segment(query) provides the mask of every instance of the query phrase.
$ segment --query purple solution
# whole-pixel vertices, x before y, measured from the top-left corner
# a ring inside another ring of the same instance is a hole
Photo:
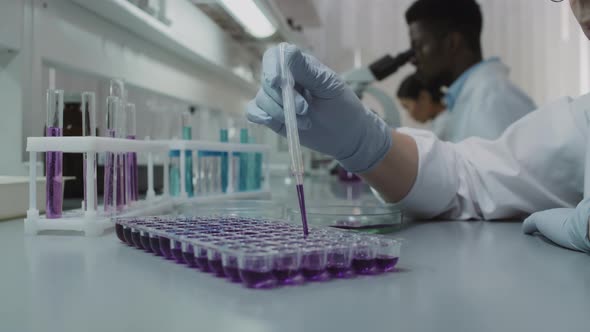
[[[111,152],[107,152],[106,157],[104,169],[104,197],[103,202],[105,211],[109,212],[111,208],[114,204],[114,180],[115,172],[114,174],[115,164],[115,154]],[[115,131],[110,128],[107,132],[107,137],[115,137]]]
[[[132,242],[136,248],[143,250],[144,249],[143,245],[141,241],[141,237],[140,232],[139,230],[132,230],[131,234],[132,240]]]
[[[326,269],[321,269],[303,268],[302,270],[302,274],[306,280],[313,281],[323,281],[328,279],[328,277],[326,273]]]
[[[116,234],[119,240],[122,242],[126,243],[126,241],[124,235],[124,227],[120,224],[116,224],[115,228]]]
[[[165,237],[160,237],[159,240],[160,246],[160,250],[163,256],[167,259],[171,260],[173,259],[171,250],[170,245],[170,239],[169,239]]]
[[[153,253],[157,256],[161,256],[162,254],[160,247],[160,243],[159,238],[158,236],[150,236],[150,247]]]
[[[133,241],[131,232],[131,228],[129,227],[128,227],[124,229],[124,235],[125,241],[129,246],[133,246]]]
[[[376,263],[377,267],[380,271],[387,272],[393,271],[399,259],[399,257],[386,256],[378,256],[376,259]]]
[[[172,248],[171,251],[171,253],[176,262],[180,264],[185,264],[186,262],[184,258],[184,256],[181,249],[179,248]]]
[[[116,180],[117,195],[116,200],[117,210],[122,210],[126,203],[126,199],[125,194],[126,192],[125,187],[125,168],[124,166],[125,162],[124,160],[126,155],[122,154],[118,154],[116,157],[117,163],[116,161],[117,181]]]
[[[271,288],[276,285],[276,281],[274,278],[272,271],[263,272],[257,271],[240,269],[239,274],[245,286],[249,288],[254,288],[258,289],[265,288]]]
[[[361,274],[365,275],[372,274],[375,272],[376,264],[376,260],[372,259],[354,258],[352,261],[352,266],[354,270],[357,274]]]
[[[224,269],[223,268],[221,259],[214,259],[212,260],[208,260],[208,265],[211,271],[218,277],[225,277]]]
[[[147,232],[143,232],[141,233],[140,234],[140,241],[142,245],[144,250],[148,252],[152,252],[151,246],[150,243],[149,235]]]
[[[195,253],[194,254],[196,266],[203,272],[209,272],[211,271],[209,267],[206,249],[196,249]]]
[[[223,269],[224,272],[231,282],[241,282],[242,280],[240,276],[239,271],[237,267],[224,266]]]
[[[46,217],[49,219],[60,218],[62,215],[62,196],[63,180],[62,176],[63,166],[62,168],[63,152],[49,151],[46,154]],[[57,127],[48,127],[46,130],[46,137],[55,137],[62,136],[61,128]]]
[[[343,267],[333,266],[332,267],[328,267],[327,270],[330,275],[331,276],[335,278],[348,278],[353,276],[353,273],[351,269],[347,267]]]
[[[274,277],[278,280],[279,283],[284,284],[293,284],[298,283],[299,279],[301,279],[300,276],[299,270],[291,269],[277,269],[273,270],[273,272]]]
[[[301,214],[303,229],[303,233],[305,237],[309,234],[308,229],[307,218],[306,214],[305,201],[303,185],[297,184],[296,186],[298,197],[299,205]]]
[[[182,251],[182,255],[184,259],[184,260],[189,267],[193,268],[197,267],[195,260],[194,254],[191,250],[190,252],[186,251]]]

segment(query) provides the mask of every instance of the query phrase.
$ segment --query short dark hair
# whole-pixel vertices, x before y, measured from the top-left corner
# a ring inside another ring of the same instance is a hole
[[[469,47],[474,51],[481,53],[481,47],[480,40],[483,24],[483,19],[479,4],[474,0],[416,0],[408,9],[405,14],[406,20],[408,24],[418,21],[426,21],[426,24],[434,24],[436,29],[448,32],[458,32],[463,35]]]
[[[433,102],[440,103],[442,98],[442,94],[440,88],[430,87],[427,86],[418,78],[416,73],[409,75],[403,79],[398,89],[397,94],[397,98],[403,98],[408,99],[417,100],[421,91],[427,91],[431,95]]]

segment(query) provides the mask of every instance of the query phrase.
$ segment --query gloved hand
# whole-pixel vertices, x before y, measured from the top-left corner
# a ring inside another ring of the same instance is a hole
[[[385,122],[372,112],[366,109],[351,89],[337,74],[310,55],[302,53],[296,46],[286,45],[286,62],[292,73],[295,84],[295,104],[300,140],[302,145],[317,151],[333,156],[350,172],[361,173],[371,169],[385,156],[392,143],[392,132]],[[283,110],[278,45],[266,51],[263,58],[261,88],[258,92],[256,98],[250,101],[247,107],[247,117],[252,122],[265,125],[281,135],[286,136]]]
[[[538,232],[555,243],[563,247],[584,252],[590,253],[590,241],[588,237],[590,210],[590,199],[586,199],[579,203],[575,209],[571,208],[562,208],[552,209],[535,213],[528,217],[523,224],[523,232],[527,234],[532,234]]]

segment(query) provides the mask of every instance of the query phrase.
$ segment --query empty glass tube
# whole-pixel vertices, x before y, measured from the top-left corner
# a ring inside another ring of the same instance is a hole
[[[127,198],[128,202],[137,201],[139,196],[138,191],[138,177],[137,152],[128,152],[126,155],[126,184]],[[135,104],[131,103],[127,103],[126,107],[127,119],[126,123],[127,125],[127,138],[134,140],[136,139],[136,109]]]
[[[115,183],[116,179],[115,164],[115,154],[111,152],[106,152],[105,156],[104,177],[104,208],[105,212],[112,212],[115,205],[116,192]],[[116,129],[115,118],[120,104],[119,97],[113,96],[108,96],[106,101],[107,105],[106,120],[105,124],[106,126],[106,131],[105,136],[110,137],[116,137]]]
[[[81,95],[82,131],[82,136],[96,136],[96,129],[95,92],[83,92]],[[84,196],[84,209],[87,210],[87,189],[86,185],[87,173],[87,162],[89,153],[84,153],[83,168],[84,166],[83,174]],[[97,210],[97,199],[96,156],[93,152],[94,162],[93,169],[91,172],[93,178],[90,180],[94,182],[94,210]]]
[[[117,210],[122,211],[127,203],[126,177],[127,179],[126,170],[126,153],[116,153],[116,170],[117,174],[116,181],[117,192],[116,199]],[[116,137],[121,138],[126,138],[126,113],[125,104],[120,104],[117,110],[116,125]]]
[[[46,217],[50,219],[59,218],[62,216],[63,170],[62,162],[64,153],[56,151],[48,151],[46,154]],[[58,137],[63,135],[63,109],[64,105],[63,98],[63,90],[58,90],[48,89],[46,97],[47,116],[46,123],[46,136],[51,137]]]

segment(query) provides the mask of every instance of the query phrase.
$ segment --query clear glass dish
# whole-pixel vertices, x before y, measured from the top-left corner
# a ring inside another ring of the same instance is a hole
[[[308,223],[311,225],[329,226],[342,229],[357,230],[361,230],[373,233],[387,233],[402,227],[403,223],[403,214],[395,205],[335,205],[315,206],[311,205],[306,208]],[[287,219],[292,222],[301,222],[301,214],[299,208],[287,208]]]
[[[266,200],[226,200],[226,201],[199,203],[185,203],[177,206],[177,212],[182,215],[193,216],[208,216],[217,215],[230,216],[251,217],[264,218],[281,219],[285,218],[285,206],[282,204],[274,201]]]

